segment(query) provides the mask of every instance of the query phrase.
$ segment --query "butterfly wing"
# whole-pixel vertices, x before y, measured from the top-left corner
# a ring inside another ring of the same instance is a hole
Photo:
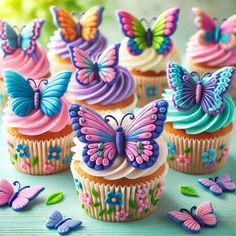
[[[23,51],[27,54],[31,56],[36,60],[37,60],[36,49],[37,49],[37,45],[36,41],[40,36],[41,29],[44,23],[44,20],[40,19],[35,19],[26,25],[22,30],[20,34],[21,40],[21,47]]]
[[[125,151],[127,160],[133,167],[141,169],[145,169],[150,167],[157,161],[159,154],[159,147],[155,140],[155,139],[159,137],[163,130],[164,124],[166,117],[167,112],[168,104],[165,100],[158,100],[144,107],[140,113],[131,121],[124,131],[125,137]]]
[[[0,182],[0,206],[4,206],[4,205],[8,204],[8,202],[14,193],[14,189],[11,183],[6,180],[7,179],[2,179]]]
[[[211,115],[215,115],[221,113],[224,108],[225,103],[224,99],[225,95],[229,90],[232,83],[233,78],[235,71],[234,67],[223,67],[211,75],[207,74],[204,75],[202,79],[202,83],[204,87],[201,100],[201,106],[204,111],[205,112]]]
[[[175,32],[177,25],[178,18],[179,12],[179,8],[171,8],[160,15],[156,21],[154,23],[152,27],[152,45],[158,54],[162,54],[166,55],[167,54],[171,51],[172,47],[172,41],[169,37]]]
[[[80,21],[81,33],[83,39],[87,41],[97,37],[96,36],[98,31],[98,27],[101,23],[102,19],[102,15],[104,8],[103,6],[94,6],[85,12]]]
[[[66,234],[72,230],[77,229],[75,228],[81,227],[79,226],[83,223],[81,221],[77,220],[67,220],[67,221],[60,225],[57,230],[58,232],[58,233],[62,234]]]
[[[129,38],[127,47],[128,47],[129,52],[133,55],[139,55],[147,48],[146,31],[144,27],[140,21],[135,17],[129,13],[125,11],[121,10],[118,10],[117,13],[118,18],[121,25],[122,30],[125,36]]]
[[[231,177],[227,174],[223,174],[217,179],[217,183],[218,181],[222,187],[223,185],[223,189],[224,191],[233,192],[236,190],[236,186],[234,182],[232,181]]]
[[[40,95],[40,107],[43,113],[48,116],[55,116],[61,109],[61,103],[60,98],[63,96],[67,89],[70,78],[72,73],[68,71],[64,71],[55,75],[49,80],[48,80],[46,85],[43,88]]]
[[[53,6],[49,8],[51,12],[53,17],[54,24],[59,28],[60,34],[62,38],[65,42],[71,42],[75,40],[79,37],[79,33],[77,28],[77,24],[76,23],[72,17],[65,9],[58,7]]]
[[[5,87],[8,94],[12,99],[12,111],[18,116],[22,117],[27,115],[33,111],[34,107],[34,92],[31,86],[27,80],[20,74],[15,71],[11,70],[4,70],[3,75],[5,82]]]
[[[55,227],[59,222],[63,220],[63,216],[62,215],[59,211],[55,210],[56,211],[53,211],[50,215],[48,220],[46,224],[46,227],[50,229],[55,229]]]
[[[197,207],[196,211],[196,215],[200,218],[204,225],[204,226],[209,227],[214,227],[216,226],[218,222],[217,218],[214,213],[213,215],[213,210],[212,206],[210,202],[204,202]]]
[[[71,59],[71,60],[75,68],[77,68],[77,69],[75,73],[75,77],[79,84],[85,85],[91,83],[94,79],[95,81],[96,77],[94,63],[91,59],[89,55],[84,51],[76,47],[70,46],[69,47]]]
[[[221,195],[223,191],[222,192],[222,188],[217,184],[216,183],[216,182],[210,179],[199,179],[198,182],[202,185],[207,188],[213,193],[217,195]]]
[[[0,32],[1,46],[4,56],[14,53],[18,46],[18,37],[15,31],[6,21],[0,20]]]
[[[92,169],[101,170],[109,168],[113,163],[117,156],[117,152],[116,148],[115,139],[116,134],[113,128],[109,125],[107,121],[96,112],[82,105],[76,105],[74,104],[70,106],[69,112],[71,119],[72,123],[72,127],[78,139],[82,142],[86,144],[83,150],[83,159],[86,164]]]
[[[175,221],[180,224],[182,225],[182,227],[189,231],[193,233],[197,233],[199,232],[201,228],[199,224],[195,221],[191,215],[178,211],[169,211],[167,214]]]
[[[167,63],[167,78],[169,86],[172,90],[173,91],[173,95],[172,100],[174,105],[178,110],[185,111],[191,109],[196,103],[196,89],[197,83],[192,74],[191,75],[188,71],[178,64],[174,62],[171,61]]]

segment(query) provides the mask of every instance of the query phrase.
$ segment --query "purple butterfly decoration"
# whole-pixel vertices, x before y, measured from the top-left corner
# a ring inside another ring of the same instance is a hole
[[[195,72],[190,73],[184,68],[178,64],[174,62],[170,61],[167,65],[167,78],[169,86],[173,91],[173,95],[172,99],[173,103],[176,108],[181,111],[186,111],[191,109],[196,105],[201,106],[204,112],[210,115],[216,115],[220,113],[224,108],[225,100],[224,102],[224,97],[229,90],[232,83],[233,78],[235,71],[234,67],[230,66],[221,68],[212,74],[210,73],[206,73],[201,77]]]
[[[200,232],[201,227],[209,227],[211,228],[216,226],[218,222],[217,218],[213,212],[212,204],[208,202],[204,202],[197,207],[193,206],[190,211],[184,208],[180,209],[180,211],[169,211],[168,214],[173,220],[182,225],[183,228],[188,231],[192,233],[196,233]]]
[[[66,234],[71,231],[81,226],[82,222],[78,220],[73,220],[70,218],[63,218],[62,214],[59,211],[55,210],[49,217],[49,218],[46,224],[46,227],[50,229],[55,229],[57,230],[59,234]]]
[[[168,103],[164,100],[159,100],[145,106],[139,114],[135,117],[132,113],[128,113],[121,119],[120,124],[113,115],[108,115],[103,118],[96,112],[89,108],[82,105],[72,104],[69,110],[72,123],[72,127],[76,135],[80,141],[86,144],[83,150],[83,159],[87,166],[98,171],[106,169],[110,167],[118,156],[124,155],[129,164],[135,168],[142,169],[150,168],[157,161],[159,154],[159,146],[156,142],[155,139],[159,137],[162,132],[166,118]],[[124,129],[122,126],[123,122],[126,117],[129,117],[131,121]],[[110,118],[115,121],[117,128],[115,129],[109,124]]]
[[[209,189],[212,193],[216,195],[220,195],[224,192],[233,192],[236,190],[236,186],[234,182],[232,181],[231,177],[227,174],[223,174],[219,177],[212,178],[206,179],[199,179],[198,182],[205,187]]]
[[[0,182],[0,206],[2,206],[6,205],[11,206],[13,210],[18,211],[22,210],[28,206],[30,202],[31,201],[35,199],[44,189],[44,187],[40,186],[40,185],[32,187],[28,186],[25,186],[21,188],[21,184],[17,181],[16,181],[12,184],[3,178]],[[14,190],[13,185],[15,186],[18,185],[18,189],[15,193]]]

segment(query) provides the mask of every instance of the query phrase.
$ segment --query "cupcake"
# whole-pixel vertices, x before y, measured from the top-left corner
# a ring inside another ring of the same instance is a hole
[[[41,29],[45,21],[39,19],[35,19],[29,23],[23,28],[19,34],[16,33],[14,28],[4,21],[0,19],[0,40],[1,38],[0,46],[0,57],[2,58],[0,61],[0,112],[6,106],[7,100],[7,95],[5,90],[3,74],[3,69],[10,69],[15,70],[24,75],[24,77],[38,79],[50,77],[49,64],[46,53],[42,46],[35,41],[39,38]],[[27,35],[29,31],[33,31],[33,36],[29,39]],[[18,39],[21,37],[22,39],[20,44]]]
[[[69,51],[67,45],[69,44],[72,46],[77,47],[85,51],[96,55],[105,49],[107,42],[106,38],[99,32],[98,27],[102,21],[102,15],[104,7],[100,6],[96,6],[91,8],[85,12],[81,13],[80,16],[68,12],[64,9],[56,6],[50,8],[53,18],[55,24],[58,28],[50,39],[48,46],[49,51],[48,55],[50,63],[50,70],[52,74],[54,74],[62,70],[67,70],[72,71],[73,69],[70,59]]]
[[[233,128],[233,124],[234,104],[231,96],[227,93],[230,89],[230,85],[235,71],[234,67],[223,67],[212,74],[208,72],[201,77],[195,72],[190,73],[185,69],[172,61],[167,64],[167,78],[169,83],[170,89],[166,89],[163,95],[169,104],[168,114],[165,128],[164,137],[167,142],[168,148],[168,156],[169,166],[178,171],[191,174],[205,174],[214,172],[224,167],[228,157]]]
[[[152,18],[149,22],[145,19],[138,20],[138,19],[129,13],[119,9],[117,13],[123,34],[127,37],[121,42],[120,53],[120,64],[128,69],[132,74],[136,83],[136,89],[138,97],[138,107],[142,107],[148,103],[157,99],[161,98],[161,95],[164,89],[168,87],[166,77],[166,63],[170,60],[174,60],[180,63],[180,54],[176,46],[170,37],[175,32],[177,24],[179,12],[179,8],[172,8],[161,14],[158,19]]]
[[[236,66],[236,34],[235,30],[236,26],[236,14],[227,19],[223,19],[220,23],[216,18],[212,18],[205,12],[198,8],[192,8],[195,18],[195,22],[198,32],[190,38],[187,45],[186,62],[187,68],[191,71],[195,71],[200,74],[204,74],[206,72],[214,73],[217,70],[223,67],[228,66]],[[236,105],[236,78],[234,77],[230,91],[232,97]]]
[[[8,149],[12,162],[16,169],[27,174],[38,175],[45,175],[52,174],[66,170],[70,165],[72,154],[70,150],[73,140],[73,135],[69,118],[68,113],[69,102],[64,94],[67,88],[71,76],[71,72],[63,72],[59,73],[48,80],[40,80],[27,79],[17,72],[10,70],[5,70],[3,73],[5,80],[6,91],[9,96],[8,106],[4,109],[3,124],[3,131],[5,135]]]
[[[137,101],[135,93],[135,85],[133,77],[127,69],[119,65],[119,60],[118,56],[119,44],[109,46],[99,57],[89,56],[88,54],[77,47],[69,47],[72,63],[76,69],[72,77],[68,87],[68,96],[72,103],[82,104],[91,108],[97,111],[101,114],[111,113],[118,109],[119,109],[124,113],[133,111],[136,105]]]
[[[82,105],[72,104],[69,110],[72,123],[72,127],[76,135],[74,139],[75,146],[72,149],[75,153],[72,160],[71,169],[73,175],[78,196],[79,196],[81,205],[90,216],[100,220],[116,222],[129,221],[140,219],[154,212],[161,196],[168,167],[166,160],[167,154],[167,147],[165,141],[160,136],[162,133],[167,111],[167,102],[163,100],[159,100],[149,104],[135,117],[131,112],[125,115],[119,110],[112,114],[103,117],[93,110]]]

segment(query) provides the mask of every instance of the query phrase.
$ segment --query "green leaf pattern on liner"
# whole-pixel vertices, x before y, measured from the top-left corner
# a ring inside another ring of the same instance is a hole
[[[169,156],[168,158],[167,156],[167,161],[174,161],[176,158],[176,156]]]
[[[33,167],[36,166],[39,162],[39,160],[38,156],[36,156],[32,159],[31,164],[31,166]]]
[[[108,215],[112,214],[115,208],[109,208],[106,212],[107,216]]]
[[[50,205],[58,203],[62,201],[63,197],[63,193],[61,192],[57,192],[50,194],[46,201],[46,205]]]
[[[137,202],[134,200],[130,199],[129,202],[129,204],[130,208],[135,209],[138,207]]]
[[[91,193],[93,197],[98,198],[99,196],[98,192],[94,189],[91,189]]]
[[[96,202],[92,205],[95,207],[97,207],[101,205],[101,203],[100,202]]]
[[[184,149],[184,153],[187,154],[188,154],[192,152],[192,148],[188,147],[187,147]]]
[[[17,153],[16,152],[13,156],[13,158],[16,162],[18,157]]]
[[[105,209],[102,209],[98,214],[99,217],[102,217],[105,212]]]
[[[180,187],[180,191],[183,195],[197,197],[199,196],[197,192],[193,187],[186,185],[181,185]]]

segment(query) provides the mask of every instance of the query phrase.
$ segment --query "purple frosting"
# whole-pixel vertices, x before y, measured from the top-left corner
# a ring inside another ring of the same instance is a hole
[[[98,30],[97,35],[93,40],[87,41],[83,40],[82,38],[78,38],[78,39],[70,43],[69,44],[70,45],[76,47],[78,47],[84,51],[88,53],[93,53],[91,54],[96,55],[101,52],[105,49],[107,45],[107,41],[104,36],[103,37],[99,31]],[[62,39],[60,34],[58,30],[56,31],[55,31],[53,36],[50,37],[50,42],[47,47],[49,48],[49,53],[52,53],[53,55],[57,55],[64,59],[70,59],[70,54],[68,48],[68,44]]]
[[[68,87],[68,91],[72,99],[77,100],[82,100],[89,104],[99,104],[103,105],[114,104],[123,101],[129,97],[133,94],[135,89],[135,85],[134,80],[129,71],[123,67],[119,66],[118,65],[119,75],[118,79],[112,86],[108,86],[106,82],[96,80],[87,85],[82,85],[78,83],[75,77],[75,73],[73,74],[70,82]]]

